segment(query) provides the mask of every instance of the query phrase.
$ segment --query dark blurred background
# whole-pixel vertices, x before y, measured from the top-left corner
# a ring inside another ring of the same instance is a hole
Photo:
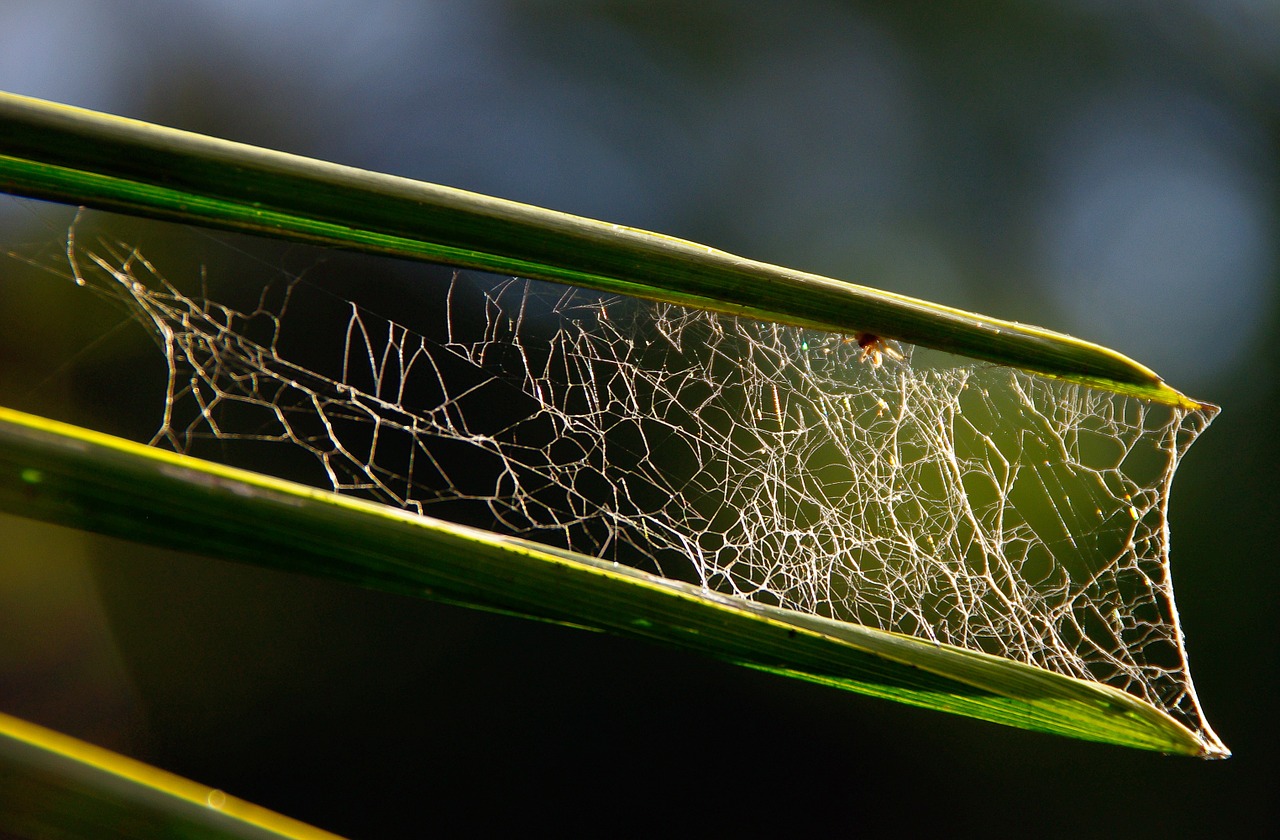
[[[397,2],[0,0],[0,88],[673,234],[749,256],[1077,334],[1124,351],[1225,411],[1184,463],[1173,493],[1173,572],[1197,686],[1211,720],[1236,757],[1210,764],[1058,739],[900,707],[617,639],[379,595],[0,517],[0,709],[119,750],[336,832],[362,838],[419,834],[404,827],[690,830],[872,830],[1151,836],[1230,834],[1276,822],[1276,687],[1274,507],[1278,211],[1275,183],[1280,141],[1280,5],[1244,0],[977,2]],[[0,400],[116,431],[159,405],[80,379],[57,390],[28,357],[34,344],[79,338],[76,311],[10,291],[0,314]],[[59,234],[43,211],[0,200],[3,249]]]

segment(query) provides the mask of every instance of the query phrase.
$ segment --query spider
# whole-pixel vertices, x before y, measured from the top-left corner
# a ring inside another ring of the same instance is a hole
[[[881,337],[871,333],[859,332],[854,335],[852,339],[846,338],[845,342],[854,341],[861,350],[859,361],[869,361],[874,368],[879,368],[886,356],[896,361],[903,361],[905,356]]]

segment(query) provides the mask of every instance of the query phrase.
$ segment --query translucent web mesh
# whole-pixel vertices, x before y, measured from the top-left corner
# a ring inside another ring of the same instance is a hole
[[[881,359],[844,337],[529,282],[455,274],[407,328],[292,277],[263,291],[257,306],[238,310],[178,289],[142,256],[102,247],[84,252],[68,247],[75,280],[121,302],[158,339],[170,372],[162,422],[153,442],[188,452],[279,442],[311,455],[331,488],[448,519],[528,536],[742,597],[979,650],[1119,688],[1156,705],[1214,744],[1191,684],[1169,574],[1167,513],[1171,480],[1183,454],[1214,416],[1211,410],[1190,413],[984,364],[915,352]],[[323,316],[334,320],[327,338],[299,330]]]

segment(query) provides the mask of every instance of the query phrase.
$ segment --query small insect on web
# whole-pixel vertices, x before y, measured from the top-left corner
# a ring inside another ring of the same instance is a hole
[[[856,332],[852,335],[833,335],[827,337],[815,345],[823,355],[830,356],[839,348],[857,346],[856,361],[863,363],[869,363],[872,368],[880,368],[885,358],[901,363],[907,363],[908,356],[898,344],[873,333],[865,332]],[[811,344],[807,340],[801,343],[801,351],[810,351]]]
[[[906,359],[899,349],[892,345],[885,339],[870,333],[860,332],[855,334],[853,339],[861,350],[860,361],[869,361],[874,368],[880,368],[884,357],[888,357],[900,363]]]

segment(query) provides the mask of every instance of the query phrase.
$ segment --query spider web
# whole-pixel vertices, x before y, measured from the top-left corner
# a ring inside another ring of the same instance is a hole
[[[847,337],[514,279],[454,273],[408,328],[292,276],[266,287],[255,305],[237,309],[176,288],[141,254],[104,246],[82,251],[71,236],[67,247],[74,280],[123,304],[162,347],[168,372],[163,420],[152,442],[194,454],[214,446],[219,456],[281,443],[309,456],[315,482],[421,513],[533,538],[745,598],[978,650],[1122,689],[1169,713],[1211,745],[1219,743],[1203,717],[1190,677],[1169,572],[1168,492],[1180,459],[1217,412],[1212,408],[1189,412],[994,366],[907,349],[878,365]],[[313,325],[322,318],[333,326],[318,343]]]

